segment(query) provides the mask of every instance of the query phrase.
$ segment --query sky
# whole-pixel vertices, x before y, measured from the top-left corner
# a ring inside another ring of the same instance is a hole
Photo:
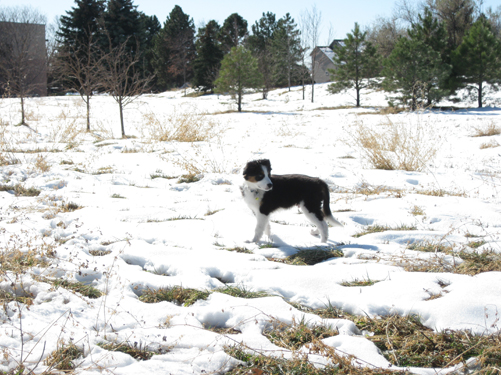
[[[184,12],[193,17],[196,27],[212,19],[217,20],[220,24],[231,14],[236,12],[249,22],[249,27],[262,16],[262,12],[274,12],[279,18],[289,12],[297,23],[306,9],[311,10],[314,3],[322,15],[322,29],[319,44],[329,44],[332,38],[341,39],[353,29],[354,23],[358,22],[361,26],[368,26],[379,16],[387,16],[391,15],[397,0],[369,0],[347,1],[320,0],[313,3],[281,0],[275,1],[256,0],[252,1],[218,0],[213,1],[199,0],[177,1],[151,0],[134,0],[134,4],[138,6],[138,9],[148,15],[156,15],[162,25],[175,4],[181,6]],[[0,0],[0,6],[32,6],[47,16],[48,22],[52,22],[56,16],[61,16],[75,5],[75,0],[52,0],[48,1],[34,0],[16,0],[14,5],[12,0]],[[495,8],[500,4],[495,0],[484,0],[484,8],[491,7]]]

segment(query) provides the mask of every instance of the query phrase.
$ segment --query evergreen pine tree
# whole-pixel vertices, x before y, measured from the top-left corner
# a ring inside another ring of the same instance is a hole
[[[329,70],[334,83],[330,84],[328,88],[329,92],[335,93],[351,89],[355,89],[356,97],[356,106],[360,107],[360,91],[365,88],[373,86],[375,82],[372,78],[376,77],[380,68],[380,60],[375,48],[371,43],[366,41],[367,32],[361,32],[358,23],[355,23],[352,33],[348,33],[342,44],[338,44],[334,49],[334,61],[335,69]]]
[[[70,46],[87,45],[89,38],[91,38],[100,31],[99,20],[104,14],[105,7],[104,0],[75,0],[76,6],[71,9],[66,15],[61,16],[60,21],[60,28],[56,34],[58,42],[63,46]]]
[[[143,76],[152,76],[156,73],[153,66],[154,50],[154,41],[155,37],[161,29],[161,25],[156,16],[148,16],[140,11],[140,19],[143,25],[145,32],[145,41],[144,39],[145,50],[142,56],[141,61],[142,70]],[[156,91],[160,90],[158,89],[156,76],[152,78],[151,86],[152,90]]]
[[[270,89],[275,85],[273,63],[274,62],[272,45],[277,27],[276,14],[269,12],[263,14],[260,20],[255,22],[252,26],[252,35],[249,36],[247,40],[247,47],[258,60],[258,66],[263,78],[263,99],[266,99]]]
[[[419,22],[415,24],[408,30],[409,38],[401,37],[390,55],[384,62],[383,76],[386,76],[382,86],[389,91],[398,91],[401,95],[398,99],[413,110],[422,105],[430,105],[438,101],[450,92],[443,87],[451,72],[451,65],[444,61],[445,34],[440,24],[433,20],[432,14],[426,10],[424,17],[419,14]]]
[[[298,69],[301,56],[301,48],[300,31],[298,30],[293,18],[288,13],[278,21],[276,30],[274,34],[273,43],[274,69],[275,81],[280,85],[288,86],[289,90],[291,86],[294,72]]]
[[[217,77],[223,56],[223,55],[218,38],[220,27],[216,20],[210,20],[205,27],[199,29],[196,44],[196,57],[193,63],[193,78],[192,83],[194,87],[197,87],[204,92],[209,91],[213,92],[214,86],[214,82]]]
[[[159,84],[165,88],[175,86],[183,86],[191,77],[192,69],[191,64],[195,56],[195,48],[194,39],[195,29],[193,19],[183,12],[182,8],[176,5],[171,12],[165,21],[164,26],[155,39],[154,54],[154,64],[155,70]]]
[[[488,21],[485,16],[481,15],[478,19],[466,33],[461,44],[456,50],[453,55],[453,60],[459,71],[462,85],[466,86],[469,91],[475,91],[477,94],[478,107],[481,108],[484,94],[484,83],[490,84],[493,89],[498,90],[501,84],[501,42],[493,33],[491,25]]]
[[[241,17],[238,13],[233,13],[225,19],[220,31],[219,37],[222,47],[224,53],[228,53],[232,48],[238,46],[242,44],[248,35],[248,24],[246,20]]]
[[[108,0],[106,12],[104,14],[104,27],[106,35],[103,44],[103,49],[107,51],[111,48],[114,48],[125,43],[130,54],[137,55],[143,53],[146,48],[145,42],[146,36],[145,26],[141,19],[141,14],[136,10],[137,6],[133,5],[133,0]]]
[[[251,52],[242,46],[232,48],[229,54],[225,55],[222,61],[219,77],[215,82],[216,88],[216,92],[220,93],[224,93],[228,92],[236,99],[238,107],[238,111],[241,112],[241,106],[244,90],[249,88],[254,89],[262,88],[262,76],[258,68],[257,58],[253,57]]]

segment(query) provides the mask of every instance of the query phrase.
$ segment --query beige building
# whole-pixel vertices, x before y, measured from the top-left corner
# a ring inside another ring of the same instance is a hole
[[[314,82],[317,83],[330,82],[331,80],[330,75],[328,71],[330,69],[336,69],[333,61],[335,54],[333,50],[335,45],[343,45],[343,40],[335,40],[328,46],[319,46],[315,47],[310,55],[312,59],[312,71]]]

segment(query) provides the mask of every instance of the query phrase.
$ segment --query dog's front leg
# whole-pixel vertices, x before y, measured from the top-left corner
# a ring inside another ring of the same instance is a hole
[[[257,222],[255,230],[255,234],[253,239],[252,242],[258,242],[261,238],[266,228],[268,233],[269,233],[269,229],[268,216],[261,213],[257,213],[256,216]]]

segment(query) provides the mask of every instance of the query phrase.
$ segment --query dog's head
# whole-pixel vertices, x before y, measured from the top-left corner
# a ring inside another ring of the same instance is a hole
[[[269,159],[261,159],[248,162],[243,171],[243,175],[248,185],[261,190],[268,191],[273,188],[273,184],[270,178],[271,174],[271,165]]]

